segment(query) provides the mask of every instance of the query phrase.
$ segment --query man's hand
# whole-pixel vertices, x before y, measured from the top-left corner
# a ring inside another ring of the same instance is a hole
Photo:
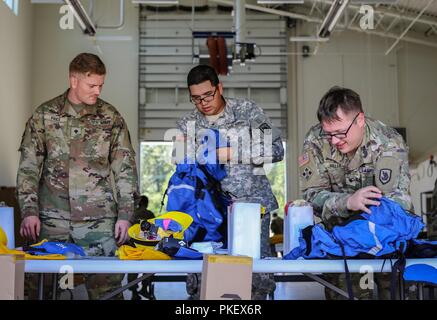
[[[357,191],[347,199],[347,209],[354,211],[363,211],[369,214],[372,212],[365,205],[374,205],[379,206],[380,202],[371,199],[379,199],[382,197],[382,193],[377,187],[373,186],[368,186]]]
[[[25,218],[24,218],[21,224],[20,230],[20,234],[22,237],[27,239],[36,242],[40,234],[41,224],[40,220],[38,216],[29,216]]]
[[[126,242],[126,241],[128,237],[128,230],[131,225],[131,224],[129,221],[125,220],[118,220],[115,225],[115,238],[119,246]]]
[[[219,163],[223,164],[226,163],[231,160],[232,150],[232,148],[228,147],[224,147],[216,149],[217,155],[217,157],[219,161]]]

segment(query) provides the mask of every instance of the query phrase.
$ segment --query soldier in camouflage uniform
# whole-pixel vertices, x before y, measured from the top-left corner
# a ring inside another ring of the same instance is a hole
[[[301,188],[304,198],[313,205],[315,214],[319,217],[328,229],[345,221],[354,215],[363,211],[370,214],[369,205],[379,205],[378,199],[384,196],[398,202],[405,210],[413,211],[409,188],[410,180],[408,161],[408,149],[401,136],[392,128],[379,121],[365,117],[359,95],[351,90],[337,87],[333,87],[321,100],[317,114],[320,123],[312,127],[306,135],[303,146],[303,152],[299,159],[299,167]],[[375,274],[375,280],[378,285],[379,298],[389,298],[389,275]],[[361,289],[358,285],[361,274],[352,274],[352,280],[355,294],[361,298],[371,298],[372,291]],[[345,290],[344,273],[340,277],[332,275],[328,276],[332,282]],[[325,290],[327,298],[338,299],[343,298],[329,289]]]
[[[269,236],[270,212],[278,208],[278,204],[264,171],[263,164],[269,162],[277,162],[283,159],[284,152],[279,131],[272,123],[262,109],[253,102],[243,99],[223,98],[223,87],[212,67],[204,65],[200,65],[193,68],[189,73],[187,79],[191,100],[195,104],[196,108],[177,122],[178,129],[183,133],[184,141],[188,141],[192,135],[192,129],[199,133],[204,129],[218,129],[222,135],[230,138],[231,146],[217,149],[217,155],[219,162],[225,164],[227,175],[221,182],[223,191],[228,192],[238,199],[261,203],[267,212],[262,219],[261,234],[261,255],[265,257],[272,256],[269,245]],[[267,295],[273,293],[276,287],[272,274],[253,274],[252,300],[266,299]],[[190,274],[187,280],[187,291],[194,299],[198,299],[200,288],[200,275]],[[251,139],[257,130],[262,132],[259,140]],[[270,144],[267,148],[263,139],[267,139],[267,133],[270,134]],[[196,139],[194,149],[199,150],[201,139]],[[187,142],[188,154],[190,154],[190,146]],[[247,139],[240,137],[246,135]],[[250,142],[249,146],[244,144]]]
[[[22,215],[21,234],[29,240],[48,239],[54,241],[70,241],[82,246],[89,255],[100,256],[113,256],[117,247],[126,241],[127,233],[134,211],[134,196],[137,192],[137,176],[134,151],[132,147],[127,126],[120,113],[110,104],[98,98],[101,91],[106,73],[106,69],[102,61],[95,55],[83,53],[77,56],[70,64],[70,88],[63,94],[39,106],[27,122],[20,147],[21,157],[17,177],[17,195]],[[120,285],[123,276],[89,275],[87,279],[87,288],[90,299],[94,299],[110,289]],[[116,197],[113,196],[112,173],[115,183]]]

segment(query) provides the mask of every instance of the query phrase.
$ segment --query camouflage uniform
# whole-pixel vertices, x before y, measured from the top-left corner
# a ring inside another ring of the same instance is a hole
[[[398,202],[405,210],[413,211],[409,187],[410,183],[410,178],[408,162],[408,149],[400,135],[392,128],[376,120],[366,118],[366,123],[363,141],[351,159],[345,154],[340,153],[335,146],[331,146],[329,141],[320,137],[321,125],[319,124],[311,128],[305,138],[303,148],[303,153],[299,158],[299,168],[301,188],[305,200],[311,202],[317,215],[328,229],[345,221],[353,215],[359,213],[347,210],[347,198],[358,190],[368,186],[376,186],[382,191],[384,196]],[[388,298],[388,275],[378,274],[375,277],[375,282],[379,283],[378,289],[380,298]],[[371,298],[369,292],[361,290],[357,284],[353,291],[361,298]],[[344,276],[339,277],[328,275],[332,282],[344,288]],[[354,285],[358,283],[361,274],[351,276]],[[339,298],[337,294],[327,289],[327,296]]]
[[[209,122],[202,113],[195,109],[177,122],[178,129],[185,135],[190,135],[189,126],[190,122],[195,124],[195,129],[197,133],[204,129],[216,129],[226,133],[232,141],[240,133],[246,130],[251,133],[253,129],[258,129],[265,133],[272,131],[272,151],[264,150],[263,139],[250,141],[253,137],[249,136],[250,147],[243,147],[248,141],[238,140],[238,148],[233,148],[234,152],[238,152],[238,164],[232,161],[225,164],[227,175],[221,182],[223,191],[231,193],[236,198],[261,203],[265,208],[267,213],[262,220],[261,233],[261,255],[264,257],[272,255],[269,244],[269,238],[270,212],[278,208],[278,204],[264,171],[263,166],[266,157],[270,157],[272,163],[283,160],[284,152],[279,132],[261,108],[251,101],[242,99],[223,98],[226,104],[223,114],[213,122]],[[265,298],[268,294],[273,293],[276,287],[272,274],[253,274],[252,298],[256,300]],[[192,274],[187,278],[187,291],[194,299],[198,298],[200,287],[200,277]],[[195,148],[198,149],[201,143],[197,138]]]
[[[116,220],[131,220],[134,212],[134,195],[137,191],[137,176],[134,151],[132,147],[127,126],[119,112],[111,105],[99,98],[94,106],[84,106],[77,112],[67,100],[68,91],[63,94],[39,106],[27,123],[20,147],[21,157],[17,177],[17,195],[23,219],[29,216],[38,216],[41,221],[41,239],[46,238],[50,240],[71,241],[83,246],[90,255],[103,256],[113,256],[116,248],[114,236],[114,228]],[[104,275],[95,275],[96,284],[88,287],[90,298],[95,299],[99,291],[104,292],[120,283],[121,275],[110,277],[115,281],[102,286],[108,277]],[[114,177],[117,203],[114,197],[111,181],[111,171]]]

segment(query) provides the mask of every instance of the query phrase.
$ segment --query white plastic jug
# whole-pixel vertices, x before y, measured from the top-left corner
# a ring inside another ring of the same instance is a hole
[[[299,246],[300,231],[306,227],[314,224],[313,208],[309,203],[304,200],[296,200],[287,204],[285,209],[284,226],[284,255],[289,253],[290,251]]]
[[[230,255],[242,255],[251,257],[254,259],[260,259],[261,254],[260,247],[261,241],[260,237],[261,233],[261,204],[257,203],[239,202],[234,202],[228,209],[228,247]]]

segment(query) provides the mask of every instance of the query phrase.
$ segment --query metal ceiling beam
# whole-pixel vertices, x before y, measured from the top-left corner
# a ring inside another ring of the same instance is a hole
[[[424,13],[434,1],[435,0],[430,0],[427,5],[423,8],[417,16],[404,31],[396,40],[392,45],[386,52],[385,55],[388,55],[391,51],[399,42],[407,33],[416,22]]]
[[[386,9],[380,8],[376,9],[375,8],[375,13],[378,14],[388,17],[396,18],[396,17],[409,21],[413,21],[415,20],[417,16],[413,15],[408,15],[401,13],[396,13]],[[428,19],[421,17],[423,18],[419,18],[416,22],[423,23],[423,24],[432,25],[437,27],[437,20]],[[359,10],[361,6],[354,4],[350,3],[348,6],[348,9]],[[331,4],[333,2],[330,0],[317,0],[327,4]]]
[[[288,17],[309,22],[320,23],[321,21],[320,19],[301,14],[294,13],[281,10],[273,9],[262,6],[247,4],[245,5],[246,9],[250,9],[262,12]],[[222,0],[208,0],[212,2],[230,6],[234,6],[232,1]]]
[[[320,23],[323,21],[321,19],[307,16],[303,14],[297,14],[281,10],[272,9],[261,6],[252,5],[246,4],[245,6],[246,8],[262,12],[293,18],[304,21],[314,23]],[[350,30],[388,38],[397,39],[399,35],[387,32],[383,32],[371,30],[363,30],[358,27],[349,26],[339,26]],[[404,41],[437,48],[437,42],[428,41],[418,38],[404,36],[402,39]],[[226,5],[233,6],[233,2],[225,0],[209,0],[209,1]],[[321,0],[319,1],[325,1]]]

